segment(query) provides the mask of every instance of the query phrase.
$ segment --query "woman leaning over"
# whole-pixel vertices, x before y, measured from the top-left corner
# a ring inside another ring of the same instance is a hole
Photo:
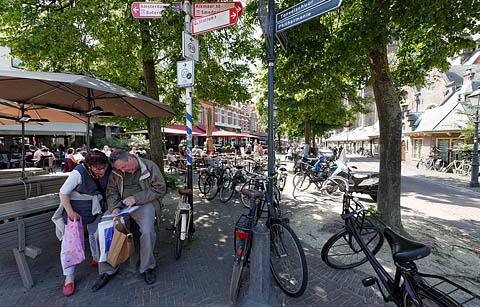
[[[111,167],[105,154],[99,151],[93,151],[88,153],[83,164],[78,165],[70,174],[60,190],[59,195],[61,203],[59,208],[55,213],[52,219],[56,225],[57,237],[62,240],[61,253],[65,251],[65,243],[63,239],[64,228],[67,223],[67,218],[73,220],[81,218],[82,223],[87,229],[89,236],[89,243],[92,256],[92,265],[96,266],[98,263],[98,254],[96,247],[94,236],[96,230],[101,219],[102,212],[104,211],[102,194],[105,195],[105,191],[109,176],[111,172]],[[74,293],[74,277],[75,265],[65,269],[62,262],[63,272],[66,278],[62,290],[63,295],[68,296]],[[61,255],[61,263],[63,258]]]

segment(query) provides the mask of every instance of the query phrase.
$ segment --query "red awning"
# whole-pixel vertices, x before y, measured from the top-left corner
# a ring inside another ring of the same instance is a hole
[[[217,130],[219,131],[212,132],[212,137],[246,137],[245,134],[233,132],[222,130]],[[207,136],[206,132],[205,134],[199,135],[205,137]]]

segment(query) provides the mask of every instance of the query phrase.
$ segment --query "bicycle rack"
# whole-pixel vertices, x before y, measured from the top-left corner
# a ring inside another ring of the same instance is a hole
[[[459,304],[455,306],[478,306],[480,303],[480,296],[448,279],[444,277],[440,276],[422,273],[418,272],[417,274],[423,278],[425,282],[421,283],[428,289],[432,289],[441,294],[441,298],[449,297],[449,298],[454,300]]]

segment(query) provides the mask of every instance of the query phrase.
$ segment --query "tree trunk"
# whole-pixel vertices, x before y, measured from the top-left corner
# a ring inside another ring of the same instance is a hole
[[[148,28],[149,22],[146,20],[142,20],[141,38],[142,48],[142,63],[147,92],[147,96],[158,101],[158,86],[156,81],[153,51],[151,47],[151,37]],[[163,156],[162,141],[163,139],[161,118],[151,118],[148,122],[148,130],[150,142],[151,160],[158,165],[162,173],[164,169],[163,160]]]
[[[383,34],[379,35],[373,39],[372,48],[369,54],[369,61],[372,85],[375,97],[379,119],[380,131],[380,168],[378,198],[378,208],[385,223],[396,230],[405,233],[401,219],[400,195],[401,189],[401,156],[402,116],[399,100],[390,73],[385,40]],[[380,14],[387,1],[381,0],[376,0],[377,10]],[[380,34],[382,29],[379,29]]]
[[[310,122],[309,115],[308,113],[304,113],[305,127],[305,143],[306,145],[310,145]]]

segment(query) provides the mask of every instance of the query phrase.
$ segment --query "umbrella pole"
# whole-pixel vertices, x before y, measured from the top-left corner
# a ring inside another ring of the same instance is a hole
[[[22,119],[21,121],[21,125],[22,129],[21,136],[21,155],[22,153],[21,161],[22,165],[21,180],[27,179],[25,171],[25,148],[24,143],[25,127],[25,123]],[[24,104],[20,104],[21,108],[21,118],[23,118],[25,113]]]
[[[86,140],[87,152],[91,151],[90,150],[90,134],[89,130],[90,126],[90,115],[87,114],[87,121],[86,136]]]

